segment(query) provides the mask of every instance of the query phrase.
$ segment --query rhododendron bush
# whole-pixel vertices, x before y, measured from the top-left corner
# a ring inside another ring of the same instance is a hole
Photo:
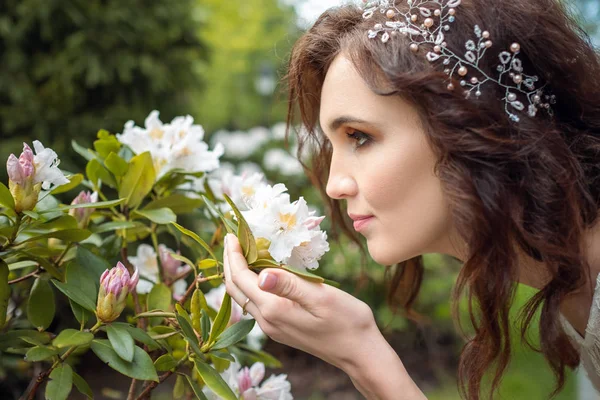
[[[0,352],[3,365],[9,360],[24,360],[28,366],[20,372],[30,376],[30,383],[22,397],[32,398],[43,391],[47,399],[67,399],[73,389],[92,399],[94,394],[77,370],[81,357],[95,356],[119,373],[131,378],[128,398],[148,398],[156,386],[176,374],[173,397],[240,399],[292,399],[291,386],[284,374],[267,376],[265,368],[280,366],[277,360],[261,350],[265,336],[250,315],[246,316],[224,290],[222,262],[223,238],[229,232],[237,235],[251,269],[283,268],[306,279],[328,283],[312,272],[329,247],[326,234],[319,227],[323,219],[302,198],[292,201],[284,184],[267,182],[259,171],[237,175],[221,167],[220,157],[227,151],[227,143],[206,144],[202,128],[188,115],[163,124],[156,110],[149,115],[143,127],[127,121],[122,133],[99,132],[91,150],[73,142],[74,150],[88,161],[84,173],[68,173],[60,169],[59,155],[38,141],[24,145],[22,153],[7,159],[8,184],[0,183]],[[56,318],[62,303],[70,308],[67,320]],[[60,202],[66,194],[80,192],[65,204]]]

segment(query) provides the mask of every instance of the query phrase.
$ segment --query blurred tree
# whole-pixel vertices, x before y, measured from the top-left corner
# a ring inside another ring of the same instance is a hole
[[[291,47],[300,33],[294,8],[283,4],[278,0],[255,0],[251,2],[245,2],[214,0],[198,0],[198,5],[203,23],[199,30],[202,41],[206,43],[210,51],[210,60],[198,66],[207,84],[206,88],[196,95],[196,114],[205,128],[210,131],[223,128],[231,130],[246,129],[256,126],[275,123],[284,119],[287,108],[286,96],[279,91],[268,88],[270,78],[279,81],[285,71],[286,63]],[[257,81],[261,76],[267,75],[263,95],[260,94],[261,86]]]
[[[120,132],[126,120],[133,119],[140,124],[152,109],[159,109],[164,119],[192,112],[191,103],[184,89],[200,86],[201,78],[193,67],[196,61],[206,59],[206,51],[198,36],[199,21],[195,19],[195,0],[134,0],[125,2],[118,0],[1,0],[0,5],[0,133],[1,141],[0,160],[6,160],[9,153],[18,151],[23,140],[40,139],[61,154],[65,168],[69,167],[68,151],[72,137],[88,144],[100,128]]]
[[[593,43],[600,49],[600,1],[596,0],[574,0],[573,3],[582,21],[582,25],[591,38]]]

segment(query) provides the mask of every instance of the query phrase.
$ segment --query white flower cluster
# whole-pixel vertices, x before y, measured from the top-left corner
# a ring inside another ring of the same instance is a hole
[[[219,183],[211,182],[211,186],[216,196],[227,194],[235,203],[248,223],[256,239],[265,239],[269,244],[268,251],[274,260],[301,270],[318,268],[318,261],[329,249],[326,232],[320,230],[319,226],[325,217],[315,217],[316,211],[310,211],[304,198],[300,197],[297,201],[291,202],[286,186],[280,183],[273,186],[267,184],[262,174],[255,173],[241,176],[231,175],[224,175]]]
[[[123,133],[116,135],[117,139],[122,143],[130,147],[134,153],[139,154],[149,151],[152,157],[158,179],[171,170],[176,169],[191,173],[196,172],[207,172],[219,168],[219,158],[224,154],[224,146],[218,142],[211,152],[207,143],[203,141],[204,131],[200,125],[194,125],[192,116],[178,117],[174,118],[170,124],[163,124],[159,118],[159,112],[155,110],[146,118],[144,128],[136,126],[133,121],[128,121],[125,125]]]
[[[230,367],[221,374],[225,381],[241,400],[294,400],[291,391],[291,385],[287,378],[287,374],[271,375],[266,381],[262,382],[265,375],[265,367],[263,363],[259,362],[253,364],[250,368],[241,366],[237,361],[231,363]],[[222,398],[218,396],[207,387],[202,390],[209,400],[217,400]]]

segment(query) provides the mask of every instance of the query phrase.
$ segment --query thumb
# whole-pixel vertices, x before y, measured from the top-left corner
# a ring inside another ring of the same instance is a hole
[[[261,271],[259,275],[259,286],[262,290],[288,299],[298,303],[305,307],[315,303],[310,300],[316,296],[315,290],[319,290],[321,285],[313,282],[309,282],[287,271],[280,269],[275,269],[269,268]]]

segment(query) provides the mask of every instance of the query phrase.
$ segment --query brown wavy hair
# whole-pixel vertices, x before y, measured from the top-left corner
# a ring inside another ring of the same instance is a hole
[[[521,331],[523,338],[537,310],[541,310],[539,326],[540,348],[556,376],[556,393],[564,386],[566,367],[577,367],[580,356],[566,335],[559,320],[559,306],[565,297],[591,282],[582,242],[584,231],[592,226],[597,219],[600,196],[600,60],[588,37],[557,0],[464,0],[457,10],[457,18],[446,38],[449,49],[460,49],[472,37],[475,24],[490,32],[494,44],[481,64],[488,76],[495,76],[499,53],[517,40],[520,44],[524,71],[540,78],[539,86],[546,83],[545,92],[555,94],[558,102],[552,106],[555,115],[541,111],[535,119],[523,115],[519,124],[511,122],[505,112],[502,89],[496,85],[486,85],[483,95],[477,99],[466,99],[460,90],[448,91],[449,78],[443,71],[444,65],[426,62],[423,48],[415,55],[409,50],[408,39],[398,34],[387,43],[367,38],[366,32],[377,22],[384,22],[386,15],[377,13],[372,19],[364,20],[358,7],[349,5],[327,10],[293,47],[286,81],[289,87],[288,129],[301,123],[306,134],[300,135],[300,154],[309,142],[317,148],[307,170],[315,185],[319,187],[334,219],[348,234],[351,230],[341,204],[325,195],[331,149],[319,125],[320,92],[328,69],[335,57],[342,53],[350,58],[360,75],[375,93],[387,96],[400,96],[414,104],[418,110],[430,145],[437,155],[436,173],[452,206],[454,223],[469,252],[459,274],[453,295],[456,320],[458,297],[468,296],[470,319],[475,331],[463,348],[459,368],[459,387],[464,398],[477,399],[482,395],[481,380],[489,370],[493,378],[489,397],[493,395],[510,360],[511,347],[509,313],[518,277],[518,255],[523,253],[544,265],[549,279],[521,311]],[[417,295],[423,276],[422,260],[418,257],[398,264],[391,282],[389,296],[409,310]],[[406,7],[405,2],[398,2],[397,8]]]

